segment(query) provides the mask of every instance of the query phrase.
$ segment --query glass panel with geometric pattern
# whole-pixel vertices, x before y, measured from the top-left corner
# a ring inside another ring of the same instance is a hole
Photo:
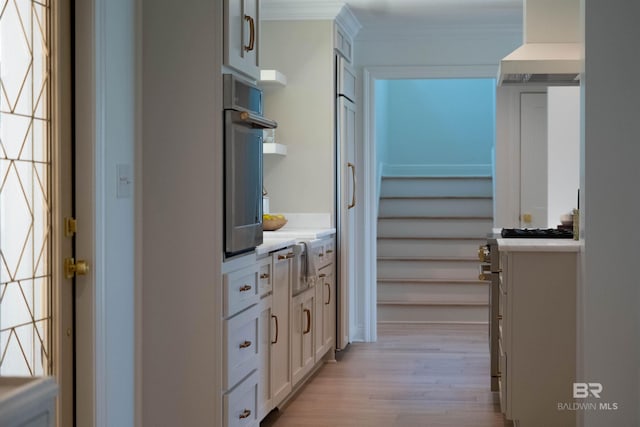
[[[50,0],[0,0],[0,251],[0,376],[30,376],[51,374],[51,311],[52,280],[51,263],[51,174],[50,59]]]

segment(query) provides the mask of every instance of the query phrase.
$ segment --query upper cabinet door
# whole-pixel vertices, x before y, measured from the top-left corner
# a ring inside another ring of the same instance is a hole
[[[225,14],[224,65],[232,68],[242,73],[255,80],[258,80],[260,72],[259,65],[260,25],[259,0],[225,0]]]
[[[334,46],[335,50],[349,62],[351,63],[353,54],[352,49],[352,41],[348,34],[337,24],[334,27]]]
[[[355,70],[348,64],[344,58],[337,56],[337,87],[338,95],[344,95],[352,101],[355,102],[356,81],[357,77]]]

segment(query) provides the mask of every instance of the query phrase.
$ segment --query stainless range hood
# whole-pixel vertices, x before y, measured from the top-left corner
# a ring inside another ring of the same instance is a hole
[[[580,4],[579,0],[524,0],[524,26],[523,45],[502,59],[500,63],[498,77],[498,85],[536,83],[551,85],[578,85],[582,64],[582,46],[579,28]]]

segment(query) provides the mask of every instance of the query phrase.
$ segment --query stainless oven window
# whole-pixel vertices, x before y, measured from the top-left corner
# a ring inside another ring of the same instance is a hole
[[[233,111],[225,111],[225,118],[226,125],[225,150],[225,252],[230,255],[253,249],[262,242],[262,131],[241,120],[237,120],[238,113]]]

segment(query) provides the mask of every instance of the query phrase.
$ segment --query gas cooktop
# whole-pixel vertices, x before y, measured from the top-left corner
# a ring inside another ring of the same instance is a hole
[[[555,229],[527,229],[503,228],[500,235],[504,238],[573,238],[573,233],[571,230]]]

